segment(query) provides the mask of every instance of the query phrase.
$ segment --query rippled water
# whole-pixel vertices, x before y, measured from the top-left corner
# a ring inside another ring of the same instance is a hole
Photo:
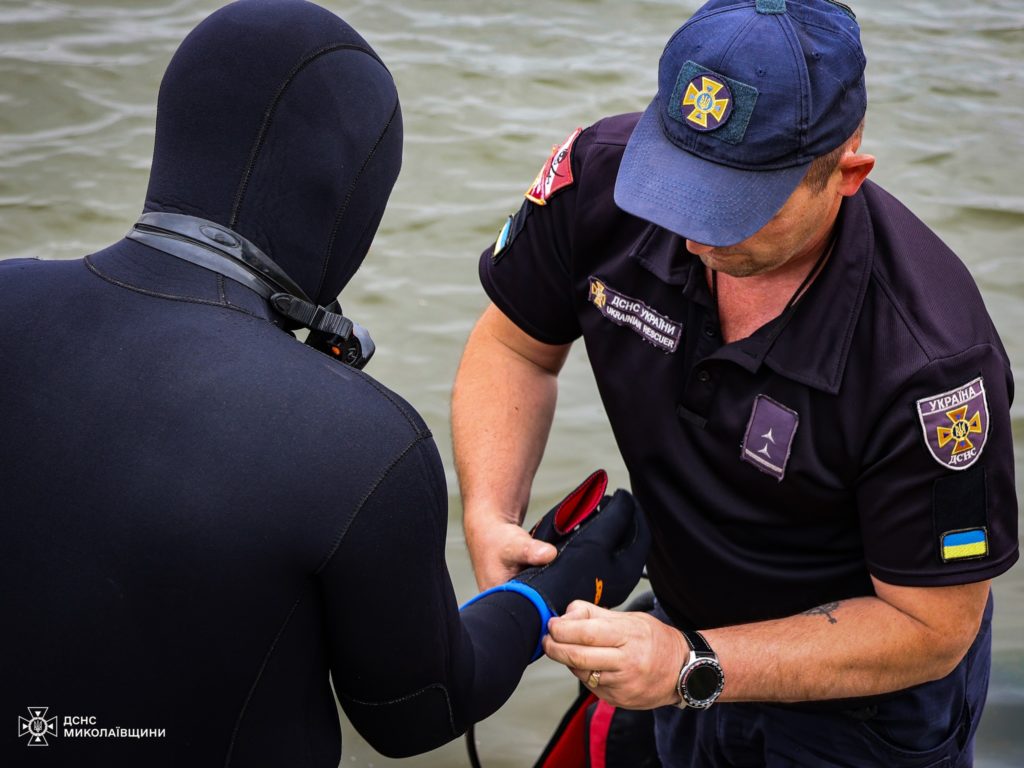
[[[453,493],[448,555],[460,598],[474,592],[460,529],[448,435],[448,394],[462,344],[485,300],[476,280],[476,255],[493,240],[505,216],[513,210],[555,141],[606,114],[643,108],[655,90],[657,58],[668,36],[698,5],[664,0],[493,0],[487,4],[439,0],[326,1],[322,3],[352,22],[376,48],[394,73],[402,97],[407,137],[404,169],[371,256],[346,294],[346,309],[373,330],[379,350],[371,371],[418,406],[438,437]],[[1024,5],[1018,0],[855,1],[868,56],[869,112],[865,149],[880,159],[873,177],[902,199],[963,257],[977,279],[1010,354],[1018,382],[1024,382],[1024,271],[1020,265],[1024,218]],[[72,2],[0,0],[0,256],[77,257],[121,237],[140,210],[150,161],[156,89],[163,69],[181,37],[219,3],[196,0],[79,0]],[[1024,566],[996,581],[995,659],[989,703],[978,741],[979,767],[1024,766]],[[615,483],[627,483],[580,348],[564,371],[556,427],[535,487],[535,509],[544,509],[595,465],[607,466]],[[574,681],[552,662],[535,663],[509,705],[477,729],[485,768],[531,765],[572,694]],[[346,727],[343,766],[382,766],[396,764],[375,754]],[[435,768],[467,764],[461,742],[400,764]],[[1024,466],[1024,404],[1013,409],[1018,466]]]

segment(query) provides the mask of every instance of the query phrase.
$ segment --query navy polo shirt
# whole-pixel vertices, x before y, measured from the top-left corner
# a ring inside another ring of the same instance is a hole
[[[842,204],[833,252],[815,282],[793,308],[744,339],[724,345],[702,262],[687,251],[682,237],[619,210],[611,197],[621,156],[638,114],[606,118],[555,149],[520,209],[480,260],[481,282],[492,301],[523,330],[543,343],[560,344],[583,338],[602,399],[636,494],[652,523],[654,544],[648,567],[654,591],[676,624],[705,628],[786,616],[835,600],[873,594],[870,576],[895,585],[936,586],[982,581],[1008,569],[1018,558],[1017,519],[1009,409],[1013,385],[1007,356],[971,276],[955,255],[898,201],[872,182]]]

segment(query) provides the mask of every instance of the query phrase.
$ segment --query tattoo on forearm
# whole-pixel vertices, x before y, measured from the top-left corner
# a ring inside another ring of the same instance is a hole
[[[802,615],[823,615],[827,617],[830,624],[834,624],[838,621],[832,614],[840,605],[839,601],[830,602],[814,608],[809,609],[803,612]]]

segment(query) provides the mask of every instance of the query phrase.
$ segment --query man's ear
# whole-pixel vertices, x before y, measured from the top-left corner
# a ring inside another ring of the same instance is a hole
[[[856,153],[852,151],[844,154],[840,160],[838,167],[841,177],[838,189],[839,194],[843,196],[852,196],[857,192],[875,165],[875,157],[870,155]]]

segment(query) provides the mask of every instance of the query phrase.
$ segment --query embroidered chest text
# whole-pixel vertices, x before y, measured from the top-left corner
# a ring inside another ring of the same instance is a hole
[[[683,324],[659,313],[640,300],[625,295],[609,287],[604,281],[592,276],[589,280],[589,289],[588,300],[600,311],[603,316],[618,325],[629,328],[634,331],[646,341],[664,352],[671,353],[676,351],[682,336]]]

